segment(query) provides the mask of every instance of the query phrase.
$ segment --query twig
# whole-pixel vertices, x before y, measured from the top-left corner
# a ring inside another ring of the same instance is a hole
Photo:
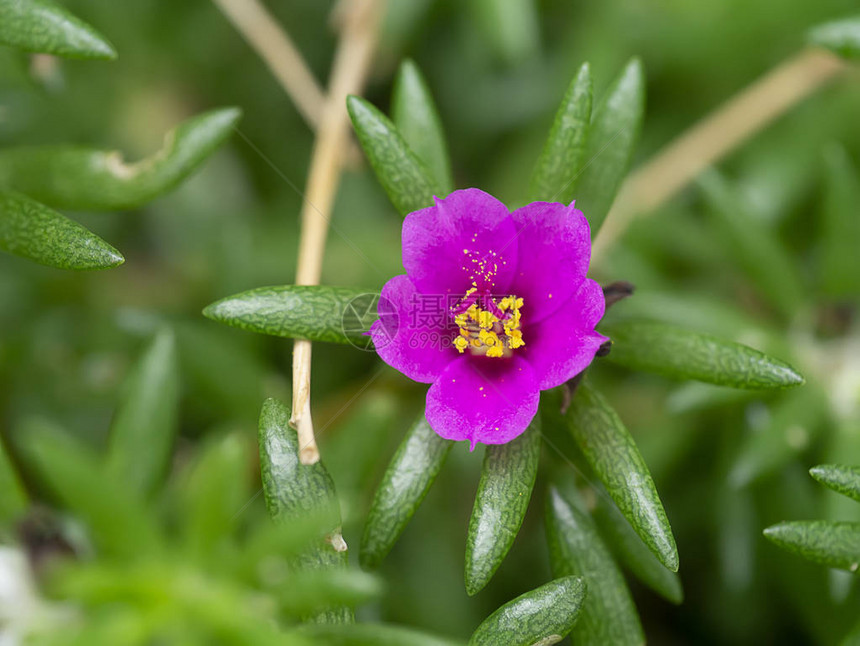
[[[350,0],[345,18],[341,37],[333,65],[328,93],[324,103],[317,136],[310,166],[306,195],[301,214],[301,229],[296,280],[297,284],[311,285],[319,283],[326,237],[333,204],[340,177],[349,131],[345,103],[346,95],[360,92],[368,73],[382,10],[382,0]],[[293,402],[291,423],[297,428],[300,448],[300,460],[304,465],[319,461],[319,452],[315,441],[310,409],[311,342],[302,340],[295,341],[293,359]]]
[[[680,136],[629,177],[623,186],[613,207],[595,239],[592,254],[593,260],[600,256],[612,242],[622,234],[637,215],[650,213],[675,195],[703,171],[788,110],[824,85],[848,66],[835,56],[822,50],[807,50],[787,60],[745,89]]]

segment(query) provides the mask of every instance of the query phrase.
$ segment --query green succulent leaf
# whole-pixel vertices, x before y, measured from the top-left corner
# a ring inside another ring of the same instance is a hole
[[[573,498],[574,493],[565,488],[564,493],[553,485],[549,490],[546,502],[546,523],[551,565],[554,577],[581,576],[588,588],[587,597],[571,634],[573,642],[579,646],[640,646],[645,643],[642,627],[629,591],[622,575],[602,541],[592,520]]]
[[[27,507],[28,503],[28,496],[15,467],[11,461],[4,443],[0,440],[0,493],[0,523],[5,523],[16,520]]]
[[[840,494],[848,497],[860,503],[860,467],[830,464],[816,466],[810,469],[810,474],[814,479]]]
[[[552,581],[520,596],[501,607],[482,622],[470,639],[469,646],[495,646],[502,644],[509,646],[532,646],[536,644],[547,646],[560,642],[572,629],[577,620],[586,596],[586,586],[581,577],[567,576]]]
[[[276,336],[355,345],[370,349],[372,342],[366,333],[377,316],[379,294],[365,289],[321,286],[288,285],[257,288],[222,299],[206,307],[202,314],[213,320],[249,331]]]
[[[764,535],[775,544],[795,554],[813,562],[831,567],[850,571],[856,573],[860,567],[860,523],[852,522],[808,521],[781,522],[764,530]]]
[[[310,637],[315,644],[324,644],[328,646],[463,646],[462,642],[432,635],[408,628],[378,623],[359,624],[347,626],[325,625],[303,626],[296,632],[300,635]]]
[[[627,320],[601,327],[601,331],[612,339],[612,347],[608,357],[614,362],[634,370],[646,371],[677,379],[692,379],[712,384],[754,390],[787,388],[802,385],[805,380],[790,365],[747,346],[659,322],[640,320]]]
[[[0,190],[0,249],[47,266],[63,269],[88,270],[113,268],[125,262],[123,256],[106,242],[82,226],[57,212],[24,195],[15,192]]]
[[[92,27],[79,19],[51,0],[0,0],[0,45],[5,45],[29,52],[47,53],[69,58],[113,60],[117,57],[116,52],[112,45]]]
[[[582,381],[565,416],[570,431],[586,459],[624,516],[639,536],[665,567],[673,571],[678,569],[678,552],[669,522],[650,473],[633,439],[612,407],[587,381]]]
[[[538,416],[521,436],[506,444],[486,446],[482,472],[468,529],[465,562],[465,584],[468,595],[474,595],[486,586],[511,548],[525,516],[535,481],[540,457],[541,434]]]
[[[857,250],[860,246],[860,220],[857,216],[856,206],[860,201],[860,176],[843,147],[835,144],[826,151],[824,167],[825,179],[820,258],[820,269],[822,289],[830,297],[836,299],[849,299],[860,294],[860,286],[857,279]]]
[[[417,65],[412,60],[405,60],[401,66],[394,87],[392,101],[392,116],[394,124],[407,144],[419,159],[423,162],[442,192],[440,196],[449,194],[453,189],[453,183],[450,161],[441,120],[431,93]]]
[[[380,183],[398,212],[404,216],[414,211],[433,205],[433,196],[441,196],[443,192],[433,179],[422,161],[416,156],[394,124],[380,111],[364,99],[351,95],[347,100],[348,111],[360,143]]]
[[[475,23],[476,30],[481,36],[499,61],[506,65],[513,67],[536,55],[540,48],[539,14],[536,0],[472,0],[466,4],[471,10],[471,16]]]
[[[454,443],[442,438],[433,431],[422,414],[409,430],[392,459],[375,494],[367,518],[361,542],[360,561],[363,568],[374,568],[378,566],[393,546],[423,500],[441,469]]]
[[[541,155],[538,160],[531,181],[531,199],[564,203],[568,205],[576,196],[576,189],[578,176],[585,160],[592,109],[592,81],[589,63],[584,63],[569,86],[559,107]]]
[[[160,548],[163,539],[153,518],[123,481],[115,480],[107,475],[100,460],[71,437],[44,420],[30,420],[18,435],[24,460],[62,503],[87,523],[97,546],[107,555],[130,559],[143,557]]]
[[[333,570],[308,570],[293,572],[274,590],[282,609],[291,616],[300,617],[325,612],[327,607],[336,606],[354,607],[379,597],[382,592],[381,582],[376,576],[357,570],[331,569]]]
[[[178,425],[179,381],[178,361],[175,340],[172,330],[163,330],[156,335],[126,379],[118,408],[112,423],[106,461],[107,470],[114,478],[125,481],[130,489],[145,497],[154,493],[168,471],[172,455],[173,444]]]
[[[679,576],[666,568],[643,542],[611,502],[597,495],[597,502],[591,514],[602,536],[613,554],[622,565],[639,580],[664,598],[674,604],[681,604],[683,600],[683,590]]]
[[[845,58],[852,59],[860,59],[860,15],[826,23],[816,26],[808,32],[807,39],[810,44],[824,47]]]
[[[584,165],[580,171],[572,194],[576,199],[576,206],[584,213],[591,227],[592,237],[596,234],[606,217],[630,165],[643,120],[645,105],[645,78],[641,62],[634,58],[626,66],[607,92],[606,99],[594,112],[588,136]]]
[[[135,208],[171,190],[198,168],[224,142],[240,118],[241,112],[236,108],[226,108],[208,112],[189,119],[167,133],[162,149],[150,156],[134,163],[126,163],[118,151],[103,151],[67,145],[12,148],[0,151],[0,185],[22,192],[53,207],[82,210],[110,210]]]

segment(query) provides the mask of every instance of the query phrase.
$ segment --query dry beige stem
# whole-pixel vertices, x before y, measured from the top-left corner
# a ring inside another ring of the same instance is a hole
[[[614,205],[594,241],[592,259],[597,259],[615,239],[619,237],[637,215],[651,212],[671,198],[700,174],[750,137],[846,69],[847,65],[837,57],[822,50],[807,50],[782,63],[766,75],[749,86],[668,145],[652,159],[632,174],[624,184]]]
[[[382,11],[382,0],[351,0],[347,6],[340,40],[333,65],[328,92],[323,108],[310,166],[308,182],[302,212],[296,283],[304,285],[318,284],[322,267],[322,261],[332,208],[339,181],[349,136],[348,117],[345,106],[346,95],[360,92],[369,70]],[[301,462],[309,465],[319,460],[310,412],[311,345],[309,341],[300,340],[295,342],[293,360],[293,402],[291,423],[297,428]]]

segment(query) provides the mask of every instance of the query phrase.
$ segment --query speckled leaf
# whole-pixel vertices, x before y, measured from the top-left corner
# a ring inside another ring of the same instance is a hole
[[[442,192],[440,197],[453,191],[453,182],[449,157],[444,133],[435,103],[424,79],[417,65],[412,60],[406,60],[402,64],[394,86],[392,101],[392,116],[394,124],[408,145],[418,158],[423,162]]]
[[[576,205],[584,214],[590,223],[592,236],[596,235],[612,204],[630,165],[643,120],[645,104],[645,80],[641,62],[637,59],[632,59],[607,91],[606,99],[595,111],[590,128],[584,163],[572,194],[576,199]]]
[[[814,466],[810,471],[810,473],[814,479],[840,494],[848,497],[856,501],[860,502],[860,467],[854,466],[847,466],[832,464]]]
[[[298,453],[300,449],[296,431],[289,426],[290,413],[285,405],[274,399],[267,399],[263,405],[259,422],[260,459],[264,498],[270,514],[276,522],[288,523],[293,520],[325,515],[330,519],[327,523],[329,534],[309,548],[308,552],[297,561],[300,569],[318,569],[345,568],[347,564],[346,546],[340,533],[340,512],[332,478],[321,462],[311,465],[304,465],[299,462]],[[352,621],[352,612],[345,608],[336,608],[318,615],[314,618],[322,623],[343,623]]]
[[[187,120],[166,134],[162,149],[150,156],[134,163],[126,163],[118,151],[103,151],[66,145],[10,148],[0,151],[0,185],[25,193],[55,208],[90,210],[111,210],[137,207],[172,189],[193,172],[220,146],[232,131],[240,116],[240,111],[234,107],[206,112]]]
[[[45,265],[62,269],[89,270],[116,267],[124,262],[122,255],[106,242],[79,224],[24,195],[9,191],[0,191],[0,249]]]
[[[323,644],[327,646],[464,646],[462,642],[432,635],[408,628],[377,623],[345,626],[327,625],[304,626],[297,630],[298,634],[309,637],[317,644]]]
[[[623,577],[597,532],[592,520],[571,498],[573,493],[566,491],[564,496],[557,487],[550,487],[547,498],[546,520],[547,538],[553,575],[559,577],[575,575],[582,577],[588,589],[587,597],[571,635],[573,642],[579,646],[643,646],[645,640],[639,617]]]
[[[578,176],[584,164],[592,109],[592,82],[589,63],[584,63],[569,86],[558,110],[541,155],[534,170],[531,182],[531,199],[569,204],[576,196],[575,192]]]
[[[795,387],[804,383],[804,379],[788,364],[749,347],[659,322],[639,320],[628,320],[601,327],[601,332],[610,337],[613,343],[608,359],[634,370],[650,372],[677,379],[692,379],[718,385],[754,390]]]
[[[422,414],[410,429],[392,459],[376,492],[368,514],[361,544],[360,561],[364,568],[376,568],[393,546],[423,500],[443,465],[454,443],[439,436],[432,430]]]
[[[819,521],[784,522],[764,529],[764,535],[775,544],[806,559],[829,567],[847,570],[856,573],[860,567],[860,523]]]
[[[813,28],[808,32],[807,39],[811,44],[824,47],[845,58],[854,59],[860,58],[860,16],[851,17],[822,24]]]
[[[28,497],[15,467],[11,461],[4,443],[0,440],[0,523],[5,523],[16,520],[19,515],[25,510],[28,504]]]
[[[130,489],[144,496],[152,494],[168,471],[178,424],[179,379],[175,339],[171,330],[164,330],[156,336],[131,371],[124,384],[120,402],[112,423],[106,461],[108,471],[113,477],[125,481]]]
[[[615,557],[627,570],[643,583],[672,603],[679,604],[683,602],[683,590],[679,576],[662,565],[651,551],[642,541],[629,524],[610,501],[597,496],[597,502],[591,513],[601,534]]]
[[[819,256],[820,278],[821,286],[826,295],[835,300],[850,300],[860,294],[860,282],[857,278],[857,251],[860,247],[860,218],[857,213],[857,205],[860,201],[860,177],[843,146],[835,145],[827,149],[824,159],[824,194],[821,223],[821,242]]]
[[[596,475],[604,485],[619,509],[640,537],[665,567],[673,571],[678,570],[678,554],[671,528],[651,475],[633,439],[609,403],[585,380],[579,386],[565,417],[570,431]]]
[[[482,622],[470,639],[469,646],[532,646],[536,645],[547,646],[560,642],[573,629],[586,596],[586,585],[580,577],[568,576],[552,581],[520,596],[501,607]]]
[[[372,347],[367,331],[377,316],[378,294],[364,289],[323,286],[287,285],[254,289],[224,298],[206,307],[202,313],[210,319],[249,331],[277,336],[356,345],[363,348]]]
[[[112,60],[116,58],[116,53],[113,47],[105,38],[89,25],[77,18],[62,7],[50,0],[0,0],[0,45],[7,45],[24,51],[46,53],[71,58]]]
[[[433,196],[441,196],[443,192],[433,179],[424,164],[410,148],[394,124],[379,110],[362,98],[351,96],[347,99],[348,111],[362,147],[370,162],[380,183],[398,212],[404,216],[412,212],[433,205]]]
[[[541,435],[540,430],[540,418],[536,417],[527,430],[515,440],[503,445],[490,445],[486,447],[481,476],[468,529],[465,562],[465,584],[468,595],[474,595],[486,586],[511,548],[525,516],[536,477],[540,456]]]

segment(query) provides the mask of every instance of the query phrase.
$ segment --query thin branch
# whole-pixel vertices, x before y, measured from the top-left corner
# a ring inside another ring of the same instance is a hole
[[[592,258],[596,259],[622,234],[637,215],[650,213],[674,196],[701,173],[794,106],[830,81],[848,66],[838,58],[822,50],[807,50],[785,61],[713,112],[669,144],[651,160],[632,174],[624,184],[613,207],[595,239]]]
[[[345,106],[346,95],[360,92],[369,71],[382,11],[382,0],[350,0],[332,70],[328,93],[324,103],[310,166],[306,195],[301,214],[301,229],[296,280],[297,284],[311,285],[319,283],[325,244],[333,203],[339,182],[349,137],[348,118]],[[319,460],[319,452],[315,441],[310,408],[311,342],[303,340],[295,341],[293,359],[293,402],[291,423],[297,428],[300,448],[300,459],[303,464],[311,464]]]

